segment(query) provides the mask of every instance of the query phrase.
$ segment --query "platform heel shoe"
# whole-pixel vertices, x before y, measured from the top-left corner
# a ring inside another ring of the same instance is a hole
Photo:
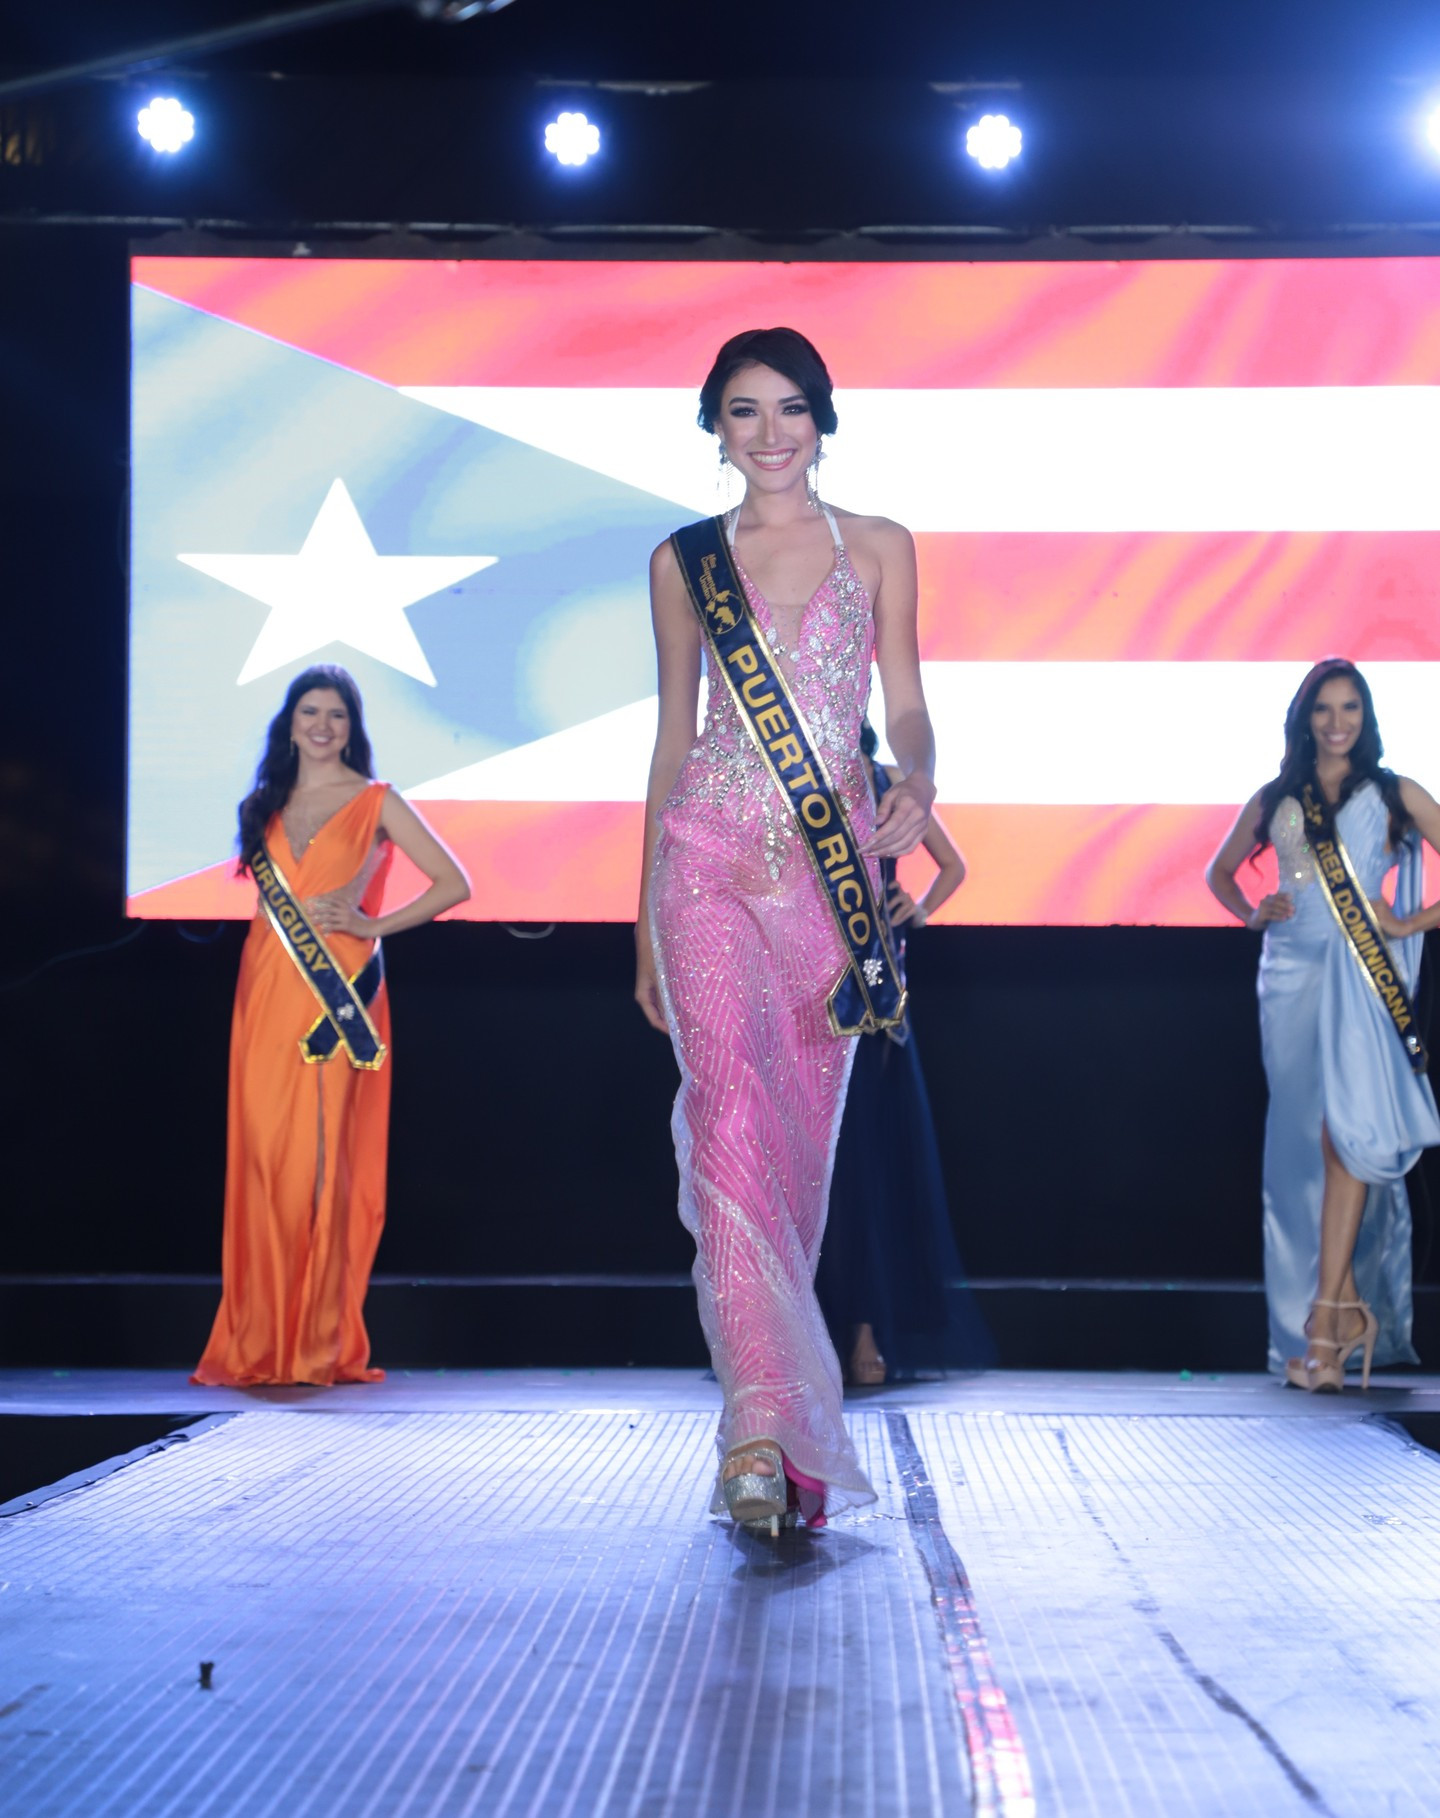
[[[726,1477],[722,1474],[722,1489],[727,1510],[735,1524],[752,1533],[766,1533],[777,1538],[782,1527],[794,1524],[795,1516],[790,1507],[782,1452],[773,1442],[761,1440],[738,1446],[727,1456],[726,1463],[733,1459],[763,1459],[772,1466],[773,1477],[745,1470]]]
[[[1312,1392],[1340,1392],[1343,1388],[1346,1361],[1355,1351],[1363,1347],[1361,1392],[1368,1391],[1373,1353],[1378,1333],[1378,1323],[1370,1306],[1362,1300],[1336,1302],[1318,1298],[1313,1302],[1304,1329],[1311,1344],[1333,1352],[1333,1358],[1325,1363],[1308,1357],[1287,1360],[1286,1378],[1289,1385]],[[1310,1327],[1316,1306],[1337,1310],[1360,1310],[1364,1316],[1364,1324],[1360,1332],[1347,1340],[1316,1339],[1310,1334]]]

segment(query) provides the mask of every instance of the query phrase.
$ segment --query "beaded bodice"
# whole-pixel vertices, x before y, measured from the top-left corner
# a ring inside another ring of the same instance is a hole
[[[1271,820],[1270,835],[1277,856],[1278,888],[1293,895],[1307,888],[1316,881],[1314,861],[1309,843],[1301,803],[1295,798],[1287,795],[1278,803]]]
[[[871,822],[870,791],[859,748],[861,725],[868,701],[875,639],[870,595],[855,570],[827,506],[835,549],[833,567],[782,637],[767,601],[736,560],[736,569],[761,632],[776,657],[831,780],[858,833]],[[717,808],[742,823],[762,823],[766,868],[778,882],[791,855],[799,855],[801,843],[790,809],[783,801],[724,680],[711,674],[706,650],[708,688],[705,725],[685,761],[663,811],[667,824],[690,808]]]
[[[1312,888],[1319,880],[1300,802],[1291,796],[1282,799],[1271,818],[1270,835],[1276,852],[1278,875],[1277,888],[1290,894],[1296,910],[1293,919],[1267,927],[1266,940],[1302,938],[1314,930],[1328,938],[1336,927],[1324,891]],[[1362,889],[1373,899],[1399,855],[1389,847],[1389,813],[1380,789],[1372,782],[1366,780],[1336,812],[1336,828]]]

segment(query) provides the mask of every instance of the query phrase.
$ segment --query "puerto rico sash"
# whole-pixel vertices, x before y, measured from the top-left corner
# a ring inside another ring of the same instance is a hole
[[[1318,873],[1325,895],[1350,948],[1393,1025],[1413,1071],[1424,1074],[1429,1058],[1418,1030],[1418,1022],[1400,976],[1338,831],[1319,800],[1313,784],[1305,785],[1301,804]]]
[[[387,1052],[367,1011],[383,980],[383,962],[378,941],[369,960],[353,980],[347,979],[319,930],[315,928],[261,840],[247,860],[259,892],[259,899],[271,926],[320,1005],[321,1014],[300,1042],[302,1057],[309,1065],[327,1060],[340,1044],[352,1066],[365,1070],[379,1070]]]
[[[876,902],[865,862],[805,721],[754,618],[732,562],[722,519],[714,517],[680,529],[670,539],[709,648],[712,669],[724,678],[742,720],[801,833],[847,955],[847,968],[827,995],[826,1008],[831,1031],[838,1036],[866,1034],[896,1026],[904,1017],[906,993],[889,937],[888,923]]]

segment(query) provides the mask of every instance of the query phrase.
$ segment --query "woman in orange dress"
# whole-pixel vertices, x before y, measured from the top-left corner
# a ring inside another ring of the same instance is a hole
[[[261,904],[243,950],[231,1035],[222,1303],[193,1381],[209,1385],[314,1384],[380,1380],[384,1372],[371,1368],[362,1308],[384,1219],[390,1078],[386,1055],[360,1065],[302,972],[302,963]],[[420,924],[469,897],[469,882],[457,861],[395,790],[374,779],[358,690],[345,669],[322,664],[297,675],[271,725],[254,788],[240,805],[240,870],[253,873],[261,842],[275,877],[302,907],[331,959],[364,999],[368,966],[381,937]],[[399,909],[378,913],[394,847],[404,852],[430,881],[426,891]],[[383,977],[365,1007],[375,1038],[389,1049],[389,1009]],[[334,1045],[322,1061],[301,1050],[317,1024]],[[353,1028],[359,1013],[347,1004],[339,1012]]]

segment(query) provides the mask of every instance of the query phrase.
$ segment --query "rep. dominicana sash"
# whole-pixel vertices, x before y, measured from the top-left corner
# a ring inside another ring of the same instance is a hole
[[[901,1022],[907,996],[889,939],[886,921],[876,904],[866,864],[801,713],[751,611],[731,560],[723,519],[714,517],[680,529],[670,539],[709,647],[714,670],[724,677],[741,717],[795,821],[813,863],[847,955],[847,969],[828,994],[826,1006],[831,1029],[838,1036],[869,1034]]]
[[[383,979],[383,963],[378,940],[369,960],[352,981],[347,979],[319,930],[315,928],[261,840],[248,859],[249,868],[258,887],[260,902],[272,927],[320,1005],[321,1015],[299,1043],[306,1064],[325,1062],[341,1045],[352,1066],[365,1070],[379,1070],[387,1052],[367,1011]]]
[[[1338,831],[1316,796],[1314,784],[1306,784],[1302,794],[1302,806],[1317,870],[1327,899],[1349,945],[1393,1025],[1415,1073],[1424,1074],[1429,1059],[1418,1029],[1415,1013],[1365,893],[1360,884]]]

